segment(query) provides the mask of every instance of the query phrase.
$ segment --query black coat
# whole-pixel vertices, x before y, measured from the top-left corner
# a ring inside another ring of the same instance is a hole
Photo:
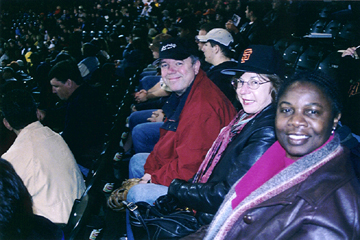
[[[227,69],[236,69],[237,67],[237,62],[233,61],[226,61],[216,66],[211,67],[206,73],[209,79],[216,84],[219,88],[225,95],[233,104],[236,107],[238,102],[236,98],[236,92],[233,87],[231,83],[231,80],[233,76],[226,75],[221,73],[222,70]]]
[[[192,183],[192,181],[187,182],[183,180],[174,179],[170,185],[168,190],[168,194],[178,199],[181,204],[196,210],[198,219],[204,224],[209,223],[220,206],[225,196],[228,192],[233,184],[248,171],[251,167],[276,140],[274,129],[275,111],[275,107],[271,104],[249,122],[245,126],[240,133],[227,147],[207,182],[208,183]]]
[[[106,105],[98,91],[94,88],[86,84],[83,84],[74,91],[67,101],[65,105],[66,108],[65,123],[63,131],[61,135],[74,155],[77,163],[87,168],[91,168],[92,164],[92,160],[96,158],[101,152],[105,137],[106,127],[106,123],[109,118],[106,109]]]
[[[236,52],[239,53],[246,49],[247,46],[252,44],[259,45],[271,45],[271,39],[269,36],[268,31],[265,25],[262,21],[258,19],[251,24],[248,22],[243,25],[238,33],[236,33],[233,37],[235,42],[234,44]]]

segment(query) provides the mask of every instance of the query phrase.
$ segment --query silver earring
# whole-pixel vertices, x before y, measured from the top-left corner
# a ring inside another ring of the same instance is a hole
[[[334,133],[336,129],[336,127],[333,127],[332,130],[331,134],[334,135]]]

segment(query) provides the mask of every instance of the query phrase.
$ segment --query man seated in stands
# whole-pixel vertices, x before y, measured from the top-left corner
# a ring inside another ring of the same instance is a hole
[[[237,67],[237,62],[232,59],[231,45],[233,42],[233,38],[231,34],[226,30],[221,28],[214,28],[205,35],[198,35],[196,38],[198,41],[204,43],[201,50],[204,52],[205,57],[205,61],[212,65],[206,73],[209,79],[213,81],[219,88],[229,99],[233,103],[237,102],[236,98],[236,94],[234,89],[231,84],[231,77],[228,76],[221,73],[222,70],[227,69],[233,69]]]
[[[35,101],[29,93],[23,90],[13,90],[4,96],[2,103],[3,122],[6,127],[17,134],[17,138],[7,152],[1,156],[8,160],[13,166],[18,175],[20,176],[32,197],[34,213],[45,217],[56,223],[67,223],[72,206],[75,199],[80,198],[85,189],[83,177],[69,148],[61,136],[39,122],[37,118],[37,109]]]
[[[205,56],[205,62],[210,66],[206,72],[208,78],[214,82],[219,88],[229,99],[234,105],[240,105],[236,99],[236,95],[231,83],[231,77],[221,74],[221,70],[225,69],[236,68],[237,66],[237,62],[231,60],[231,43],[233,42],[233,38],[229,32],[224,29],[219,28],[215,28],[207,32],[207,29],[213,26],[213,24],[205,24],[200,27],[199,35],[196,38],[199,49],[201,48]],[[134,112],[129,119],[129,125],[132,129],[134,138],[133,139],[135,153],[144,152],[151,152],[151,151],[159,138],[159,132],[158,130],[161,126],[163,117],[159,117],[157,121],[151,116],[141,119],[146,119],[149,121],[156,121],[156,123],[144,123],[134,126],[140,122],[139,112]],[[152,115],[160,116],[159,111],[151,110]],[[203,63],[201,68],[203,69]],[[150,114],[149,110],[147,113]]]
[[[205,62],[205,57],[202,51],[202,48],[204,44],[204,42],[200,42],[198,39],[198,36],[202,36],[207,34],[210,31],[215,28],[219,28],[221,27],[220,24],[211,22],[209,22],[201,25],[199,28],[198,34],[195,38],[195,42],[197,43],[199,52],[202,53],[200,57],[201,67],[206,73],[212,65],[206,61]]]
[[[103,99],[97,90],[84,82],[81,76],[76,64],[69,60],[58,62],[52,69],[49,74],[50,83],[53,90],[61,100],[65,100],[65,107],[66,111],[64,128],[61,134],[71,150],[84,175],[87,177],[88,169],[92,167],[93,161],[101,153],[104,141],[106,127],[105,124],[107,120],[106,105]],[[45,113],[43,110],[41,118],[45,117]],[[48,114],[53,114],[54,110],[50,110]]]
[[[157,66],[150,64],[147,68],[142,71],[141,77],[143,75],[138,86],[140,91],[134,93],[134,97],[137,104],[134,105],[132,109],[133,111],[129,118],[129,133],[126,141],[123,148],[125,153],[132,150],[133,144],[132,134],[133,128],[143,123],[149,123],[148,120],[151,116],[154,111],[160,111],[156,109],[161,108],[166,101],[168,96],[171,94],[171,90],[166,86],[158,73]],[[154,60],[159,58],[160,43],[172,37],[171,35],[161,33],[156,35],[149,47],[152,52]],[[142,126],[146,129],[150,126],[155,130],[158,136],[159,129],[161,125],[160,122],[153,125]],[[153,146],[157,141],[155,138],[154,144],[150,144]]]
[[[151,99],[154,99],[169,96],[170,92],[166,91],[167,89],[161,87],[163,81],[160,81],[161,77],[156,75],[158,71],[156,66],[150,65],[154,67],[151,71],[144,69],[143,73],[144,77],[140,80],[139,87],[140,91],[139,91],[134,94],[135,100],[138,104],[139,103],[145,102]],[[152,52],[154,60],[159,58],[159,50],[161,42],[167,39],[171,38],[171,36],[166,34],[161,33],[161,34],[156,35],[149,47]],[[135,108],[138,110],[149,109],[149,107],[141,108]]]
[[[81,75],[85,81],[90,81],[93,73],[99,68],[100,64],[100,63],[96,55],[99,51],[98,47],[95,45],[91,43],[85,43],[82,48],[82,52],[84,59],[79,62],[78,65]]]
[[[236,51],[239,53],[243,51],[249,44],[261,44],[265,45],[269,44],[270,39],[268,36],[266,27],[262,20],[263,14],[263,3],[259,2],[248,2],[246,7],[245,16],[250,21],[244,24],[238,29],[230,19],[226,24],[226,29],[234,34],[234,38],[236,46]]]
[[[159,196],[166,194],[167,188],[173,179],[178,178],[186,180],[191,178],[204,158],[206,153],[222,127],[226,125],[235,114],[235,110],[231,103],[215,84],[208,79],[204,71],[200,70],[200,65],[195,44],[180,38],[175,38],[163,42],[160,48],[160,55],[158,61],[160,65],[162,77],[166,85],[171,89],[172,93],[162,109],[167,118],[160,130],[160,138],[151,153],[140,153],[133,156],[130,161],[129,172],[129,178],[142,178],[141,184],[134,186],[129,192],[128,197],[129,201],[146,201],[151,203]]]

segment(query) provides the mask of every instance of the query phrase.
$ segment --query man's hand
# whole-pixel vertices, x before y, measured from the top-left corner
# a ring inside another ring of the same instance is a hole
[[[39,121],[41,121],[45,118],[46,114],[47,113],[43,110],[37,109],[37,117]]]
[[[230,32],[238,33],[239,31],[239,30],[234,24],[232,20],[228,20],[225,25],[226,29]]]
[[[151,117],[147,119],[147,121],[152,122],[163,122],[163,121],[165,114],[164,114],[162,109],[159,109],[153,112],[152,113]]]
[[[342,53],[342,57],[349,56],[350,56],[356,59],[359,59],[359,57],[356,51],[356,49],[359,47],[351,47],[347,49]]]
[[[142,177],[140,182],[138,183],[142,184],[146,184],[150,181],[151,183],[151,175],[147,173],[145,173],[143,177]]]
[[[137,103],[144,102],[148,100],[147,97],[147,91],[143,89],[139,91],[140,92],[135,93],[135,100]]]

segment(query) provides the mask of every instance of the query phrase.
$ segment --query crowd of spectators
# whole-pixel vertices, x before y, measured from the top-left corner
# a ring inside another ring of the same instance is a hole
[[[241,107],[236,99],[236,94],[231,83],[231,77],[219,73],[224,69],[237,67],[237,61],[247,47],[254,44],[272,46],[279,51],[286,65],[284,78],[290,78],[295,72],[320,69],[338,81],[345,105],[343,113],[344,122],[355,134],[360,135],[359,126],[360,114],[353,115],[360,107],[358,87],[360,80],[357,70],[359,65],[356,50],[360,42],[360,4],[355,1],[298,1],[276,0],[270,1],[242,0],[135,0],[57,1],[36,0],[27,2],[16,1],[18,6],[4,1],[0,16],[0,92],[1,98],[15,89],[21,89],[31,93],[37,103],[38,109],[37,116],[42,124],[61,134],[74,156],[85,178],[96,158],[100,155],[106,134],[112,126],[109,110],[114,103],[105,100],[113,84],[127,86],[129,78],[139,71],[142,79],[134,95],[132,113],[129,117],[130,131],[119,152],[130,158],[134,153],[151,152],[160,137],[158,131],[166,117],[160,108],[174,95],[160,76],[160,71],[154,60],[158,58],[162,41],[179,37],[193,44],[199,57],[199,67],[194,76],[209,78],[226,96],[238,111]],[[0,126],[0,156],[7,151],[17,136]],[[199,165],[214,139],[209,140],[198,160]],[[221,128],[230,122],[231,116],[217,128],[212,130],[215,138]],[[164,180],[149,179],[168,186],[175,177]],[[149,128],[157,132],[149,140],[144,134],[150,135]],[[162,146],[162,154],[170,149],[166,142]],[[130,177],[146,177],[143,172]],[[164,178],[168,174],[160,172],[158,178]],[[144,125],[140,131],[139,125],[149,122],[153,124]],[[189,173],[187,178],[192,177],[193,173]],[[190,137],[197,144],[201,144]]]
[[[117,68],[116,77],[127,77],[125,69],[134,68],[150,63],[152,59],[148,46],[156,35],[160,33],[167,33],[173,36],[178,35],[194,40],[202,23],[215,23],[218,27],[225,28],[232,33],[235,40],[233,48],[237,51],[234,60],[249,43],[272,45],[284,37],[301,37],[310,31],[310,27],[317,19],[324,19],[328,21],[335,19],[343,24],[357,19],[358,6],[357,2],[287,1],[277,0],[272,2],[264,1],[259,4],[254,1],[221,1],[217,0],[205,1],[138,0],[134,1],[122,0],[109,0],[107,1],[84,1],[82,6],[75,3],[64,2],[64,6],[52,6],[48,3],[39,1],[33,1],[43,7],[30,9],[16,11],[14,5],[9,9],[3,8],[1,16],[0,60],[2,68],[12,63],[17,79],[24,80],[33,78],[34,82],[30,87],[43,87],[43,83],[47,81],[47,69],[37,67],[42,64],[49,68],[59,53],[64,51],[73,57],[80,66],[82,74],[85,74],[84,63],[92,61],[85,78],[90,81],[93,71],[107,63],[116,63]],[[93,81],[100,80],[98,71],[93,77]],[[358,43],[354,38],[349,47]],[[103,82],[112,80],[101,78]]]

